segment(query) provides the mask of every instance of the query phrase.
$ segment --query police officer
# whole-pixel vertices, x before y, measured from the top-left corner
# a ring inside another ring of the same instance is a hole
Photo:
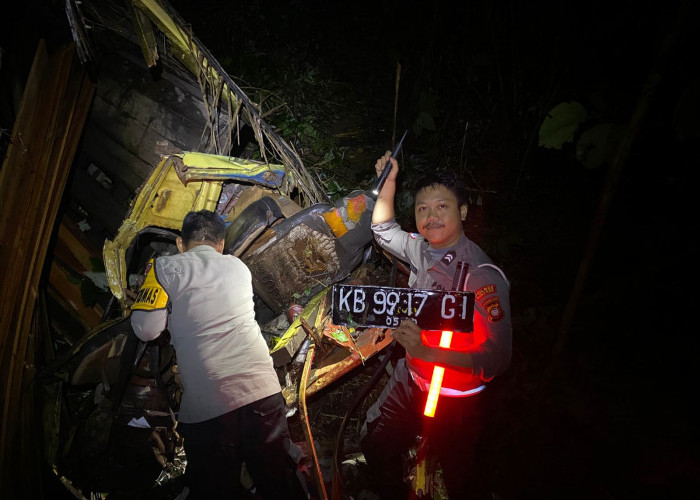
[[[234,256],[222,254],[226,227],[217,214],[203,210],[188,213],[183,220],[181,235],[176,241],[180,254],[160,257],[148,266],[145,282],[132,308],[131,323],[135,333],[143,342],[155,339],[167,326],[176,352],[183,388],[178,420],[187,458],[186,481],[190,491],[188,499],[239,498],[241,463],[245,463],[259,493],[265,499],[308,498],[305,484],[297,468],[302,453],[290,439],[284,400],[266,343],[255,320],[251,274],[243,262]]]
[[[415,444],[417,435],[427,437],[431,453],[439,459],[449,498],[479,498],[486,495],[485,483],[473,473],[479,458],[476,443],[479,436],[479,408],[487,383],[506,370],[510,363],[512,338],[508,281],[503,273],[476,244],[465,236],[462,224],[467,214],[467,205],[457,180],[449,174],[438,174],[422,178],[416,186],[415,205],[415,221],[419,234],[404,232],[394,220],[394,203],[398,165],[388,151],[375,165],[378,177],[388,160],[392,168],[377,198],[372,217],[372,230],[379,245],[410,265],[409,286],[422,289],[451,289],[458,263],[467,264],[469,271],[464,289],[475,293],[474,329],[472,334],[456,334],[450,348],[439,348],[440,332],[423,331],[414,321],[404,320],[392,333],[394,339],[406,349],[405,358],[398,361],[384,390],[368,412],[362,431],[361,446],[382,499],[406,499],[410,490],[403,480],[402,464],[398,457]],[[434,366],[445,367],[445,373],[434,418],[422,416]]]

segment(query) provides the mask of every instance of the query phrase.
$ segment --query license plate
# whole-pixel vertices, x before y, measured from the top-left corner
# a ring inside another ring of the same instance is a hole
[[[367,327],[395,328],[404,319],[413,319],[424,330],[447,330],[461,332],[469,332],[473,330],[474,292],[464,292],[369,286],[361,285],[334,285],[332,291],[333,304],[332,309],[334,324]]]

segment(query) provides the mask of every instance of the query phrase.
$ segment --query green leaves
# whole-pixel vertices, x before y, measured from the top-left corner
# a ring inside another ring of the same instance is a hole
[[[311,286],[309,286],[304,289],[303,293],[296,292],[292,294],[293,297],[298,300],[309,296],[311,292]]]
[[[353,327],[359,326],[359,324],[353,320],[351,312],[350,314],[349,312],[346,318],[346,324],[351,328],[355,328]]]
[[[558,104],[549,112],[540,127],[539,134],[539,145],[546,148],[560,150],[568,143],[574,143],[576,160],[587,168],[592,169],[600,167],[612,161],[624,134],[625,128],[618,124],[608,122],[598,123],[586,123],[591,121],[595,122],[599,119],[589,120],[588,114],[584,106],[575,101]]]
[[[279,132],[284,136],[292,138],[295,142],[305,137],[316,139],[318,134],[313,125],[314,118],[311,116],[307,116],[302,119],[298,119],[293,116],[290,116],[282,122],[279,128]]]
[[[606,163],[612,161],[615,152],[624,132],[624,127],[610,123],[602,123],[591,128],[583,132],[576,143],[576,158],[580,162],[587,168],[592,169],[597,168]]]
[[[558,105],[550,111],[540,127],[539,134],[539,145],[546,148],[561,149],[566,142],[573,142],[575,133],[581,124],[587,117],[587,111],[581,104],[575,101],[566,103],[562,103]]]
[[[345,343],[349,341],[349,339],[347,335],[341,330],[338,330],[330,332],[333,337],[338,341],[342,343]]]

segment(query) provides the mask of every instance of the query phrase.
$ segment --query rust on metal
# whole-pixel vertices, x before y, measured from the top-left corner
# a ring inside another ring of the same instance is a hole
[[[298,402],[303,428],[308,450],[313,462],[313,472],[316,480],[318,492],[322,500],[327,500],[327,496],[324,482],[315,448],[307,410],[306,399],[307,386],[310,370],[314,359],[315,345],[312,343],[309,349],[302,374],[302,378],[299,388]]]
[[[363,358],[368,359],[378,353],[391,343],[392,337],[388,334],[389,330],[384,330],[377,328],[369,328],[360,334],[355,341],[357,348],[350,353],[344,350],[336,350],[324,359],[311,373],[306,390],[308,397],[331,384],[363,362]],[[328,323],[324,329],[324,336],[328,331],[340,329],[339,326]]]

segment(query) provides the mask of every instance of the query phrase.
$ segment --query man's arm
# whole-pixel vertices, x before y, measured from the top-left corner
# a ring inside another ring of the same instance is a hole
[[[151,341],[158,337],[167,326],[167,310],[163,309],[153,311],[133,310],[130,318],[133,331],[138,338],[144,342]]]
[[[476,291],[476,297],[474,320],[474,340],[476,349],[472,353],[474,369],[474,375],[478,376],[487,381],[504,372],[510,364],[512,351],[512,325],[508,283],[502,274],[490,267],[480,267],[471,274],[469,280],[469,286]]]
[[[387,151],[375,164],[375,168],[378,178],[387,162],[391,161],[392,168],[385,181],[375,203],[372,215],[372,223],[375,224],[385,222],[393,218],[395,214],[394,207],[394,201],[396,189],[396,180],[398,172],[398,164],[395,158],[390,158],[391,152]]]
[[[156,339],[167,326],[169,296],[157,276],[156,267],[161,262],[152,260],[147,265],[144,281],[132,306],[131,321],[132,328],[139,339],[145,342]]]

